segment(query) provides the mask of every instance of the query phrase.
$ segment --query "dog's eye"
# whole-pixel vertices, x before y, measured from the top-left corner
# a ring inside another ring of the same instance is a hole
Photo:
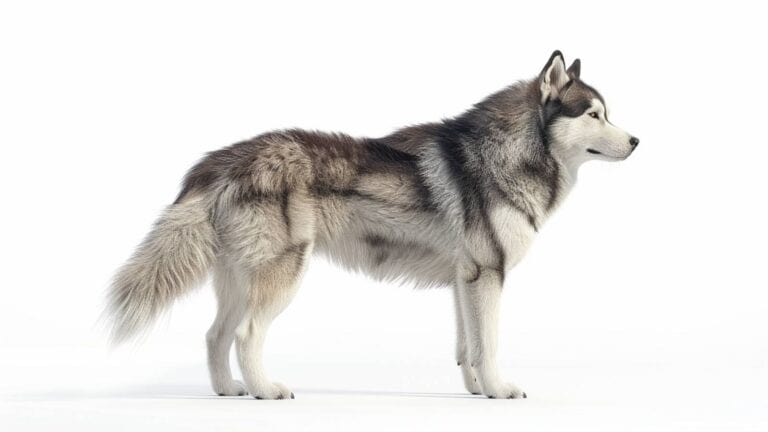
[[[599,117],[597,113],[595,112],[590,112],[592,113],[587,114],[591,117],[595,119],[598,119]]]

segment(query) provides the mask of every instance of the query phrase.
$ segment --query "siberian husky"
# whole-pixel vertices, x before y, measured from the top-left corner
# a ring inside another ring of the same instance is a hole
[[[640,140],[609,122],[606,105],[600,93],[580,79],[580,60],[566,67],[562,53],[555,51],[535,79],[518,82],[484,99],[456,118],[400,129],[382,138],[356,138],[340,133],[324,133],[294,129],[270,132],[210,153],[188,172],[176,201],[168,207],[129,261],[117,272],[108,294],[113,340],[120,343],[142,332],[177,298],[205,281],[210,272],[218,301],[218,313],[207,335],[208,362],[213,390],[223,396],[250,394],[257,399],[287,399],[295,396],[287,387],[266,377],[262,364],[262,345],[271,322],[288,305],[297,290],[311,255],[318,253],[345,268],[363,272],[378,280],[406,280],[417,286],[445,286],[455,293],[457,359],[467,392],[494,398],[526,398],[524,391],[500,378],[496,365],[498,306],[506,273],[522,259],[537,232],[574,185],[580,165],[589,160],[621,161],[634,152]],[[234,341],[244,383],[233,379],[229,364],[229,352]]]

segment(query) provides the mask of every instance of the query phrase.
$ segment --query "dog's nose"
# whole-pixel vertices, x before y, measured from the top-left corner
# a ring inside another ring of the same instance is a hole
[[[632,146],[635,147],[639,144],[639,139],[636,137],[631,137],[629,141]]]

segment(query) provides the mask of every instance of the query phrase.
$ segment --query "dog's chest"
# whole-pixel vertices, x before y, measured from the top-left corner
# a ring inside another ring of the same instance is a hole
[[[505,267],[510,268],[517,264],[525,255],[536,234],[536,230],[527,215],[510,206],[498,206],[490,211],[489,215],[491,224],[496,238],[504,252],[505,257]]]

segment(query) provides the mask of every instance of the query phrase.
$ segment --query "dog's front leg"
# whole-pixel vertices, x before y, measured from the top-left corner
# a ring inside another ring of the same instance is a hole
[[[457,285],[460,306],[462,311],[466,330],[468,356],[471,366],[484,394],[490,398],[526,398],[525,393],[513,384],[503,382],[499,377],[496,360],[499,305],[500,296],[502,291],[502,275],[500,270],[478,266],[476,277],[469,280],[460,280]]]

